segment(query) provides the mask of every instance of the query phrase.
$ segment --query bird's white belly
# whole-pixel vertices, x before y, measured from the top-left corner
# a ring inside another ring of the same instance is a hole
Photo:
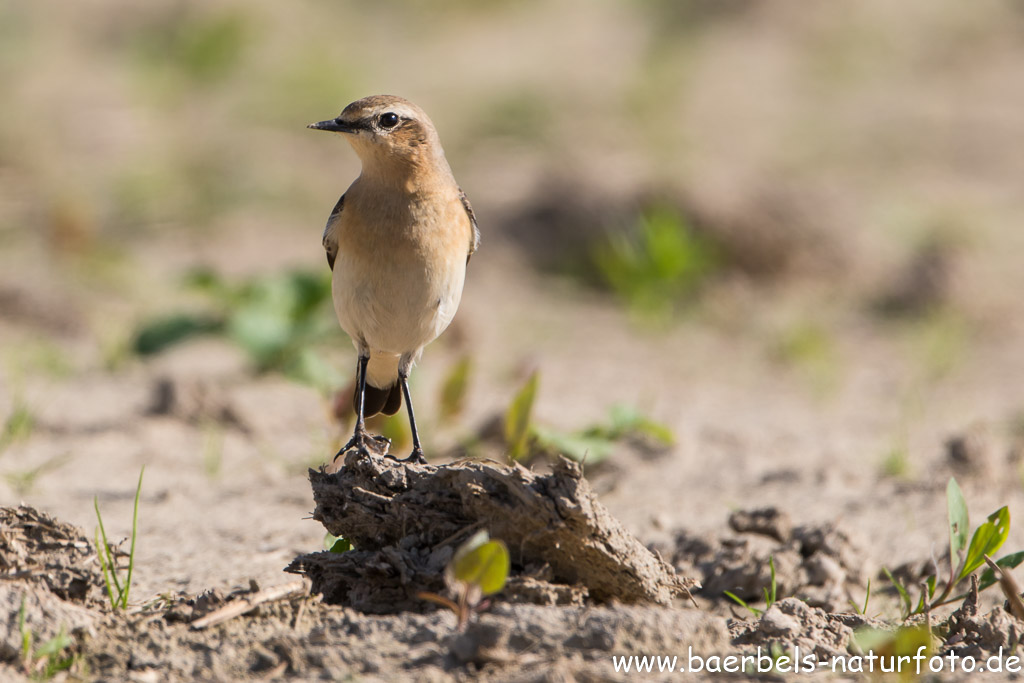
[[[335,310],[340,324],[358,348],[364,344],[369,351],[400,355],[415,354],[447,328],[460,304],[465,274],[464,262],[435,264],[429,269],[423,264],[399,267],[385,260],[373,259],[377,263],[367,263],[365,259],[356,260],[339,251],[333,271],[332,291]]]

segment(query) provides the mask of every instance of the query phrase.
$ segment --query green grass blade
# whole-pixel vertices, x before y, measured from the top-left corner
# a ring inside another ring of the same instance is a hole
[[[951,477],[947,486],[947,502],[949,526],[950,548],[950,562],[955,567],[962,567],[963,552],[966,548],[969,531],[969,519],[967,505],[962,492],[955,479]],[[955,569],[951,569],[951,574],[955,573]]]
[[[516,461],[526,455],[527,444],[530,430],[531,415],[539,381],[539,373],[535,370],[521,389],[514,398],[505,416],[504,434],[509,461]]]
[[[95,542],[97,549],[97,556],[101,567],[101,571],[103,576],[106,589],[112,608],[116,608],[117,602],[115,590],[111,581],[107,561],[104,552],[100,545],[101,541],[99,530],[97,530],[95,536]]]
[[[742,607],[746,609],[755,616],[760,617],[763,611],[748,605],[748,603],[730,591],[723,591],[724,594]]]
[[[98,505],[98,497],[94,495],[94,508],[96,513],[102,541],[102,548],[97,550],[105,555],[105,561],[109,568],[111,581],[116,591],[116,595],[120,596],[122,589],[116,573],[116,565],[115,560],[111,551],[100,511]],[[110,587],[108,583],[108,593],[110,593],[113,608],[117,606],[114,592],[110,592]],[[101,566],[104,562],[104,558],[101,556]]]
[[[911,613],[912,605],[912,601],[910,596],[906,589],[892,574],[887,568],[883,567],[883,571],[887,577],[896,589],[900,597],[901,601],[904,618]]]
[[[134,498],[133,513],[132,532],[129,556],[129,563],[124,588],[121,597],[121,604],[122,608],[127,608],[129,593],[132,582],[137,535],[139,501],[145,466],[143,466],[140,471],[137,487]]]
[[[27,597],[23,595],[21,601],[18,617],[18,622],[19,632],[21,636],[21,652],[23,661],[28,661],[32,652],[32,641],[33,637],[32,630],[26,627],[27,616],[26,601]]]

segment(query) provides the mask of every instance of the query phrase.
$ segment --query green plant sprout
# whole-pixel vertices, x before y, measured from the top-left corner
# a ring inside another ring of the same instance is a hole
[[[54,455],[34,467],[3,473],[3,478],[18,495],[25,495],[32,491],[38,478],[42,475],[60,468],[71,460],[71,455],[67,453]]]
[[[834,337],[826,327],[812,320],[801,320],[782,332],[775,344],[774,354],[782,363],[805,376],[817,393],[824,396],[832,392],[837,387],[841,366],[841,360]]]
[[[862,615],[866,615],[867,613],[871,592],[871,579],[869,578],[867,582],[866,593],[863,606],[859,605],[851,599],[849,601],[854,610],[855,613]]]
[[[921,647],[925,648],[924,653],[929,657],[933,651],[932,636],[930,628],[925,624],[915,624],[902,626],[892,631],[868,627],[859,629],[854,633],[851,645],[853,650],[861,653],[872,652],[882,657],[887,657],[895,659],[901,657],[912,657],[916,655]]]
[[[533,426],[532,431],[538,449],[548,454],[560,454],[575,461],[595,465],[605,460],[613,454],[615,445],[623,441],[635,441],[657,449],[671,447],[675,442],[674,435],[668,427],[642,415],[634,408],[617,403],[610,408],[608,422],[595,424],[577,432],[562,432],[539,426]]]
[[[626,440],[634,440],[659,448],[670,447],[674,442],[674,436],[668,427],[642,415],[632,407],[618,404],[611,408],[607,422],[592,425],[582,430],[565,432],[535,424],[532,419],[532,410],[539,382],[539,374],[534,372],[513,399],[506,413],[504,423],[505,444],[510,462],[525,460],[529,456],[540,454],[551,456],[562,455],[572,460],[592,465],[600,463],[612,455],[616,444]]]
[[[502,541],[490,538],[486,530],[480,530],[457,549],[445,572],[446,583],[455,595],[455,600],[430,592],[420,592],[417,597],[443,606],[451,610],[457,617],[459,630],[463,629],[472,615],[484,607],[483,598],[501,591],[507,582],[510,569],[510,559],[507,547]]]
[[[473,367],[470,355],[464,355],[451,369],[441,385],[439,401],[439,419],[443,420],[454,418],[461,414],[464,409],[467,391]]]
[[[504,436],[509,462],[521,460],[528,452],[528,442],[530,434],[532,410],[537,391],[539,380],[539,371],[534,371],[527,381],[514,397],[505,415],[504,424]]]
[[[713,245],[694,231],[690,225],[676,211],[665,208],[658,208],[645,212],[640,216],[635,234],[617,232],[609,235],[606,241],[595,248],[591,255],[592,261],[603,283],[609,288],[635,312],[650,315],[659,320],[667,320],[675,311],[678,302],[694,294],[698,288],[717,268],[719,260]]]
[[[206,298],[209,310],[202,313],[175,313],[146,322],[136,330],[132,346],[137,355],[152,355],[197,336],[212,334],[224,336],[243,349],[259,372],[275,371],[315,386],[326,392],[341,384],[340,375],[311,348],[319,342],[337,337],[342,333],[334,320],[329,272],[317,273],[298,270],[278,275],[252,278],[239,284],[229,283],[211,270],[196,270],[186,277],[185,286]]]
[[[769,556],[770,578],[770,585],[763,588],[763,595],[766,605],[764,610],[754,607],[750,605],[740,597],[729,591],[722,591],[725,595],[755,616],[759,618],[761,616],[777,602],[777,586],[776,571],[774,563],[774,556]]]
[[[35,420],[27,404],[21,398],[16,398],[11,410],[0,429],[0,454],[14,443],[26,440],[31,434],[35,425]]]
[[[75,655],[62,654],[75,643],[62,626],[54,637],[34,648],[35,635],[27,623],[26,599],[23,595],[18,615],[18,625],[20,637],[20,650],[21,662],[24,672],[36,680],[49,680],[59,672],[69,670],[79,658]]]
[[[324,544],[325,549],[333,553],[345,553],[353,548],[351,541],[346,538],[335,536],[329,532],[325,535]]]
[[[939,578],[935,575],[929,576],[923,583],[920,599],[915,606],[908,589],[886,568],[882,568],[899,595],[903,619],[925,613],[936,607],[962,600],[967,593],[952,595],[955,588],[985,564],[987,556],[993,555],[1002,547],[1008,536],[1010,528],[1010,516],[1008,508],[1004,506],[988,516],[987,520],[976,528],[968,541],[970,526],[966,501],[955,478],[950,478],[947,488],[947,502],[950,550],[949,575],[940,592],[938,588]],[[1024,562],[1024,550],[1003,557],[994,563],[1000,570],[1013,568]],[[979,580],[979,591],[987,589],[999,580],[991,567],[983,572]]]
[[[132,528],[127,570],[123,583],[119,576],[114,553],[108,541],[98,503],[98,498],[94,496],[94,506],[98,522],[98,528],[96,536],[97,552],[108,596],[112,609],[127,609],[128,602],[133,573],[137,535],[138,507],[144,471],[144,466],[140,472],[134,499]]]

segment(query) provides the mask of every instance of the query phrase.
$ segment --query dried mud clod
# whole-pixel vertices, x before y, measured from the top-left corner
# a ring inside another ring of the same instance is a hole
[[[88,538],[76,527],[59,521],[29,506],[22,505],[18,507],[0,507],[0,570],[6,579],[20,579],[49,591],[60,599],[85,603],[101,600],[103,581],[96,563],[96,552]]]
[[[324,600],[378,613],[422,609],[424,603],[415,597],[417,592],[443,590],[443,572],[458,544],[482,528],[508,545],[514,570],[531,578],[528,593],[543,595],[546,602],[578,602],[584,594],[597,601],[668,604],[696,583],[682,577],[629,533],[599,504],[577,465],[561,458],[550,474],[537,474],[522,467],[466,461],[442,466],[419,465],[350,452],[338,473],[309,471],[316,507],[313,516],[333,534],[350,539],[356,549],[340,554],[324,552],[299,556],[286,570],[311,578],[314,592],[324,594]],[[585,593],[538,587],[543,584],[584,587]]]

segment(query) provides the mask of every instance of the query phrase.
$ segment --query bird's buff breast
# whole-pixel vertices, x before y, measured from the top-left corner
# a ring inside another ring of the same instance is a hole
[[[335,310],[341,326],[358,346],[361,342],[373,351],[400,354],[416,352],[438,336],[449,325],[460,303],[465,273],[465,255],[461,259],[426,253],[421,249],[392,248],[381,244],[370,252],[353,253],[344,249],[339,249],[332,280],[332,291]]]

